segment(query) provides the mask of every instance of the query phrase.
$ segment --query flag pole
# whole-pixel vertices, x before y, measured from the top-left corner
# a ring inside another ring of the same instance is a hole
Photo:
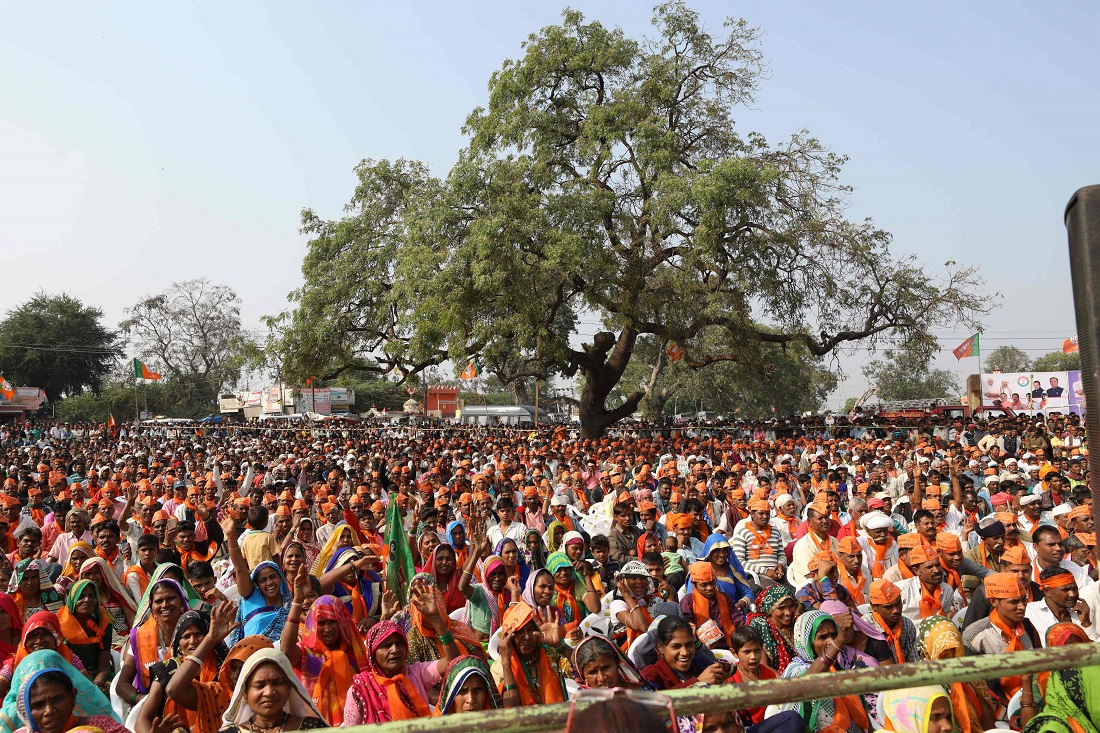
[[[135,414],[135,421],[139,420],[140,418],[138,402],[138,386],[136,370],[135,369],[134,376],[134,392]]]

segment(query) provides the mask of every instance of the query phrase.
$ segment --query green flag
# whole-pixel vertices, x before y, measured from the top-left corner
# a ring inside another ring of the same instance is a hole
[[[404,606],[408,601],[408,588],[415,573],[412,553],[403,526],[395,493],[391,493],[386,514],[386,526],[385,539],[388,550],[386,572],[387,588],[396,594],[400,603]]]

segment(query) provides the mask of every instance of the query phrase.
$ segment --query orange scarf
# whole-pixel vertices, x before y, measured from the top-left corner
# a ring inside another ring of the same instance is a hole
[[[177,548],[181,556],[181,563],[185,569],[190,561],[209,562],[218,551],[218,547],[213,543],[209,543],[207,553],[201,553],[194,549],[185,552]]]
[[[555,586],[555,593],[554,602],[556,607],[562,612],[563,626],[567,633],[578,627],[581,620],[581,614],[579,604],[575,597],[575,590],[571,583],[569,588],[565,589]],[[564,622],[564,618],[570,614],[565,613],[567,605],[571,611],[571,615],[572,621]],[[502,605],[501,611],[506,610],[506,605]]]
[[[718,626],[723,633],[728,644],[730,635],[734,628],[728,600],[724,593],[716,590],[716,598],[719,614]],[[711,619],[711,602],[707,599],[697,590],[692,590],[691,595],[696,628]]]
[[[145,572],[139,564],[128,567],[124,574],[123,573],[122,584],[127,585],[129,576],[133,574],[137,576],[139,580],[139,587],[143,595],[150,581],[149,575]]]
[[[355,671],[352,665],[352,659],[341,649],[329,650],[325,646],[324,661],[318,674],[314,688],[311,692],[312,698],[317,704],[319,710],[333,717],[328,722],[334,727],[339,727],[343,722],[344,702],[351,688]]]
[[[839,572],[842,585],[848,590],[856,605],[861,605],[866,602],[863,590],[865,583],[861,568],[859,572],[856,576],[852,576],[842,563],[838,563]]]
[[[990,612],[989,619],[992,625],[1000,630],[1002,638],[1006,643],[1005,653],[1024,649],[1020,638],[1026,633],[1023,624],[1017,624],[1012,628],[999,615],[995,609]],[[1001,678],[1001,683],[1007,698],[1011,698],[1022,686],[1022,677],[1018,676]]]
[[[930,593],[922,581],[920,583],[921,592],[920,609],[921,619],[927,618],[932,615],[945,615],[942,605],[942,587],[938,585],[934,592]]]
[[[995,565],[993,561],[987,552],[983,543],[979,556],[980,563],[985,567],[996,572],[999,572],[999,564]]]
[[[914,574],[907,564],[899,558],[898,565],[900,574],[903,579],[906,579],[914,577]]]
[[[772,528],[769,524],[763,532],[758,531],[750,520],[745,525],[753,535],[754,538],[748,549],[748,558],[755,560],[760,559],[762,554],[775,555],[774,550],[770,544],[770,540],[772,533]]]
[[[851,728],[853,723],[861,730],[867,730],[870,722],[860,698],[856,696],[834,697],[834,716],[831,724],[820,729],[818,733],[847,733]]]
[[[940,564],[945,574],[945,582],[955,590],[959,592],[962,588],[962,583],[961,578],[958,572],[948,567],[941,558],[940,560]]]
[[[646,633],[637,631],[626,625],[626,640],[622,647],[623,651],[626,652],[630,646],[637,638]],[[638,606],[642,611],[647,627],[652,623],[652,617],[645,605],[639,602]]]
[[[376,683],[385,689],[391,720],[405,720],[431,716],[431,710],[409,679],[405,674],[400,674],[393,677],[386,677],[375,674],[373,676]],[[411,710],[406,703],[406,698],[413,705]],[[400,690],[404,690],[405,696],[401,694]]]
[[[976,693],[970,685],[965,683],[954,682],[949,685],[949,697],[954,714],[956,725],[961,733],[971,733],[975,730],[971,723],[979,714],[981,704]]]
[[[540,647],[536,653],[538,657],[537,666],[537,673],[534,677],[536,691],[528,678],[526,670],[517,653],[512,653],[510,662],[513,676],[523,706],[560,702],[565,702],[565,697],[560,675],[551,668],[546,650]]]
[[[56,612],[66,643],[80,645],[97,644],[101,642],[104,633],[110,626],[111,621],[104,609],[100,604],[98,624],[94,619],[82,624],[70,611],[67,606],[63,606]]]
[[[875,553],[875,559],[872,565],[872,577],[877,578],[882,578],[886,568],[884,564],[887,553],[893,545],[893,537],[887,536],[886,542],[881,545],[871,540],[868,540]]]
[[[120,552],[119,548],[116,546],[113,552],[109,555],[105,553],[98,546],[95,550],[97,555],[105,560],[109,566],[113,567],[114,563]]]
[[[899,629],[893,629],[888,626],[878,612],[873,612],[872,616],[882,630],[888,642],[892,645],[895,656],[895,662],[899,664],[906,662],[907,660],[900,642],[900,629],[901,623],[899,623]]]
[[[140,676],[143,690],[148,690],[150,685],[149,665],[163,660],[158,656],[159,636],[156,618],[150,618],[136,630],[136,645],[138,654],[135,662]]]

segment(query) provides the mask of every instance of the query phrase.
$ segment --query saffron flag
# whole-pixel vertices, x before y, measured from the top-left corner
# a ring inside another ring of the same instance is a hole
[[[2,394],[5,399],[9,401],[13,399],[15,395],[15,387],[3,377],[0,375],[0,394]]]
[[[136,358],[133,360],[134,374],[135,378],[140,378],[150,380],[157,380],[161,379],[161,374],[149,370],[145,364]]]
[[[404,529],[398,505],[396,494],[391,493],[386,514],[386,524],[385,541],[387,546],[386,579],[387,588],[396,594],[401,605],[405,605],[408,600],[408,588],[415,573],[411,550]]]
[[[107,424],[110,428],[116,426],[116,421],[111,412],[109,412],[109,416]]]
[[[964,341],[952,351],[956,357],[958,361],[964,358],[973,357],[979,355],[979,334],[975,334]]]
[[[460,378],[464,380],[477,378],[479,375],[479,371],[474,361],[471,360],[460,375]]]
[[[1065,340],[1063,344],[1063,353],[1068,355],[1069,354],[1077,353],[1079,351],[1078,336],[1074,336]]]
[[[684,359],[684,353],[677,343],[673,342],[666,350],[666,354],[668,357],[670,362],[675,362]]]

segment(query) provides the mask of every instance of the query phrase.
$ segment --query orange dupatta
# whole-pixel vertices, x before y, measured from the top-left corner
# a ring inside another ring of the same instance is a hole
[[[872,616],[882,630],[888,642],[892,645],[895,656],[895,662],[900,664],[906,662],[907,660],[900,642],[900,631],[890,628],[884,621],[879,613],[873,612]]]
[[[1006,643],[1005,653],[1022,650],[1023,646],[1020,638],[1026,631],[1021,623],[1012,628],[1004,621],[995,609],[990,612],[989,619],[992,625],[1000,630],[1002,638]],[[1007,698],[1011,698],[1022,686],[1022,676],[1013,676],[1001,678],[1001,683]]]
[[[932,615],[945,615],[942,605],[942,597],[943,591],[941,586],[937,586],[934,592],[929,593],[923,582],[920,582],[921,596],[919,611],[922,619],[926,618]]]
[[[868,540],[875,553],[875,559],[872,565],[872,576],[876,578],[882,578],[885,571],[885,565],[884,565],[886,554],[893,545],[893,538],[888,535],[886,543],[881,545],[872,540]]]
[[[719,612],[719,627],[725,637],[728,645],[730,635],[734,628],[732,617],[729,606],[729,602],[723,592],[716,590],[716,600]],[[692,598],[693,614],[695,618],[695,624],[697,628],[711,618],[711,602],[703,596],[697,589],[693,589],[691,593]]]
[[[536,652],[537,656],[537,673],[534,678],[538,685],[532,685],[525,666],[517,653],[512,653],[510,663],[512,672],[522,705],[526,706],[531,705],[559,702],[565,702],[565,697],[560,676],[551,667],[545,650],[540,647]],[[536,694],[535,687],[539,690]],[[557,684],[552,683],[557,680]]]

